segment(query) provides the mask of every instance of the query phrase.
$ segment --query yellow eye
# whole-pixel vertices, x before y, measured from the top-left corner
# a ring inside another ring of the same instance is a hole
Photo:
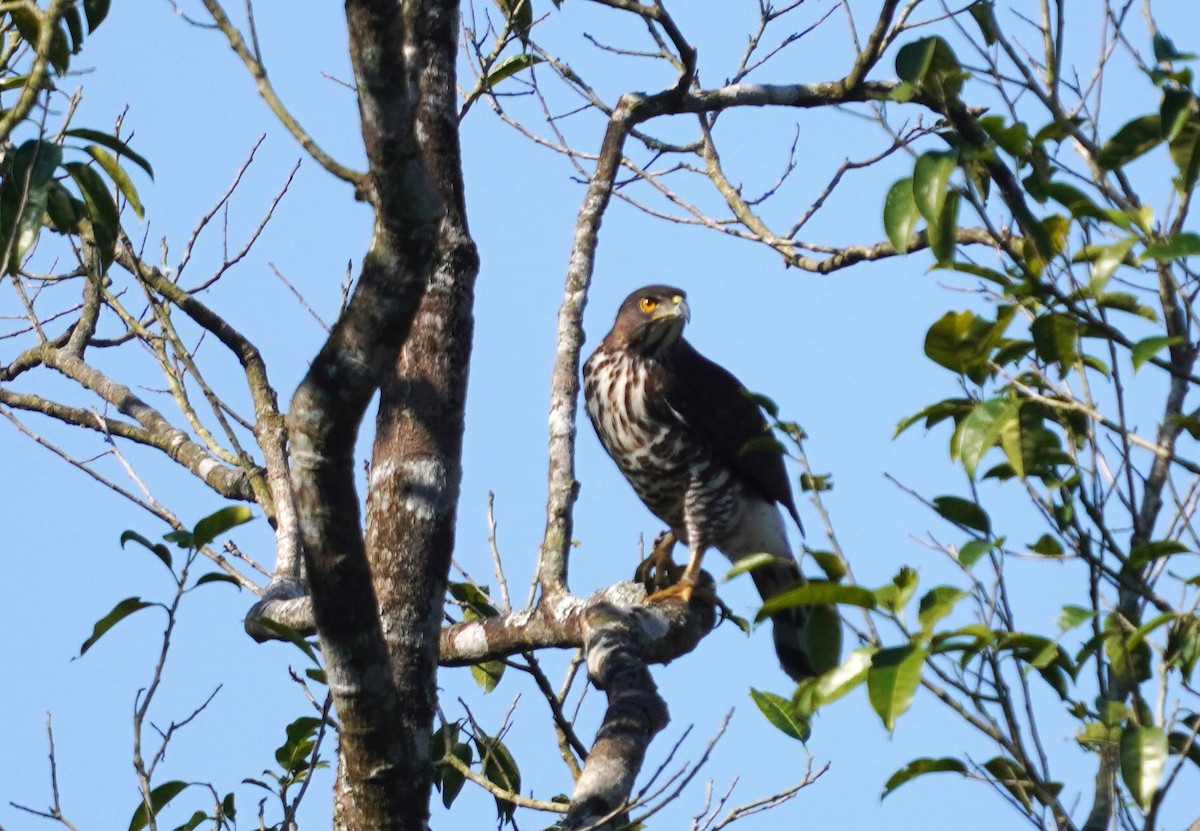
[[[650,297],[643,297],[640,302],[640,307],[643,312],[653,312],[659,304],[658,301]]]

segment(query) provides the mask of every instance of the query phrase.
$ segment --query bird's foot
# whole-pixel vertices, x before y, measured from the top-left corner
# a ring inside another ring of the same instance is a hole
[[[660,592],[679,583],[686,568],[673,562],[671,553],[677,539],[671,531],[663,531],[655,538],[650,555],[637,566],[634,577],[635,581],[641,583],[649,593]]]
[[[720,608],[724,608],[724,604],[719,600],[711,579],[703,582],[696,580],[681,580],[648,596],[646,602],[660,602],[668,600],[678,600],[689,602],[696,600]]]

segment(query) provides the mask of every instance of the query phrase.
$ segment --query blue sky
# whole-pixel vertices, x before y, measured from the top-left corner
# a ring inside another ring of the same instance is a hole
[[[916,540],[931,532],[950,540],[953,533],[885,478],[885,472],[926,495],[961,492],[963,477],[950,466],[945,429],[891,438],[897,420],[956,390],[954,378],[922,357],[924,332],[944,311],[974,305],[919,255],[821,277],[786,269],[768,250],[702,230],[662,223],[615,199],[605,221],[586,321],[589,350],[606,331],[620,299],[637,286],[662,281],[686,288],[694,316],[687,337],[806,427],[810,461],[836,483],[825,499],[859,582],[882,585],[905,563],[916,567],[926,588],[954,578],[947,565]],[[130,712],[153,667],[161,621],[149,610],[121,624],[84,658],[71,661],[95,621],[123,597],[165,598],[169,588],[161,564],[136,547],[122,552],[117,539],[128,528],[154,538],[167,529],[2,424],[0,428],[0,519],[6,532],[0,563],[4,722],[0,730],[0,826],[11,831],[45,824],[8,806],[9,800],[42,809],[50,797],[43,716],[53,713],[64,811],[82,828],[124,827],[138,800],[129,760]],[[481,103],[462,126],[469,215],[481,258],[456,562],[482,582],[494,584],[487,544],[487,493],[494,492],[501,550],[515,602],[526,597],[544,520],[546,424],[556,311],[582,188],[569,165],[504,126]],[[164,3],[118,3],[75,64],[92,69],[67,81],[84,89],[76,124],[106,130],[125,108],[131,145],[154,163],[155,179],[137,178],[148,220],[126,217],[131,237],[145,236],[150,260],[165,237],[174,264],[198,219],[221,195],[261,134],[266,136],[227,215],[231,245],[237,247],[258,221],[303,151],[278,127],[219,35],[187,25]],[[305,664],[291,646],[253,644],[240,630],[251,596],[214,585],[186,599],[155,723],[184,717],[221,685],[210,707],[172,743],[162,778],[214,782],[219,791],[237,790],[246,828],[258,795],[239,781],[269,767],[287,721],[308,711],[286,668]],[[1013,828],[1019,817],[982,785],[931,776],[878,801],[886,777],[913,757],[966,753],[981,762],[996,752],[960,727],[923,692],[890,738],[859,691],[819,716],[807,753],[830,771],[790,804],[739,826],[761,830],[795,822],[822,828]],[[287,401],[324,333],[271,272],[276,266],[328,321],[334,317],[348,262],[355,270],[370,234],[370,216],[344,186],[307,159],[252,255],[204,298],[262,347],[282,401]],[[652,771],[691,725],[675,761],[697,759],[729,710],[734,716],[709,765],[658,824],[680,828],[703,804],[705,778],[718,794],[740,776],[730,806],[765,796],[798,780],[809,760],[804,748],[767,725],[747,696],[750,687],[788,694],[765,632],[746,636],[724,624],[693,653],[654,673],[673,714],[646,764]],[[363,166],[354,98],[333,79],[350,77],[337,5],[261,3],[257,13],[263,50],[279,94],[322,146],[345,164]],[[770,211],[780,222],[804,210],[844,157],[861,158],[883,149],[883,140],[852,115],[757,111],[725,115],[721,136],[737,147],[737,173],[750,193],[775,181],[798,129],[801,166]],[[572,588],[581,595],[631,575],[639,538],[659,531],[584,423],[580,431]],[[489,696],[479,694],[465,669],[442,673],[444,712],[461,719],[464,703],[493,732],[520,694],[510,741],[529,789],[542,799],[569,789],[569,778],[556,756],[544,702],[513,673]],[[667,79],[658,69],[632,78],[624,63],[587,45],[580,33],[636,42],[628,24],[586,3],[570,0],[544,24],[609,101],[621,90],[651,88]],[[878,241],[883,193],[910,161],[897,157],[836,194],[805,236],[829,243]],[[223,506],[219,499],[152,455],[129,452],[162,500],[190,522]],[[836,74],[850,53],[833,18],[826,38],[811,37],[762,80],[819,80]],[[1016,564],[1028,627],[1048,631],[1063,601],[1052,584],[1080,577],[1067,566]],[[693,20],[705,83],[714,84],[731,68],[742,40],[729,38],[730,20]],[[1085,787],[1091,773],[1054,701],[1047,699],[1047,743]],[[491,823],[491,798],[467,785],[453,820],[435,813],[435,827]],[[262,519],[231,535],[246,552],[269,565],[272,539]],[[195,282],[220,262],[220,227],[201,236],[189,269]],[[306,801],[305,827],[323,827],[329,804],[327,775]],[[752,615],[757,600],[745,577],[720,590],[735,611]],[[84,458],[104,449],[93,438],[61,434],[36,422]],[[579,118],[568,127],[582,146],[599,146],[599,121]],[[600,695],[588,693],[579,730],[586,740],[596,725]],[[1149,108],[1151,90],[1134,82],[1140,101],[1114,93],[1115,107]],[[811,546],[823,546],[814,509],[800,499]],[[178,823],[200,806],[181,796]],[[565,656],[545,658],[556,683]],[[0,311],[12,313],[13,293],[2,287]],[[1010,507],[1016,535],[1029,517]],[[1177,806],[1176,825],[1195,818]],[[525,829],[550,824],[525,816]],[[1139,20],[1131,36],[1148,42]],[[813,20],[830,6],[814,2]],[[725,570],[715,553],[709,570]]]

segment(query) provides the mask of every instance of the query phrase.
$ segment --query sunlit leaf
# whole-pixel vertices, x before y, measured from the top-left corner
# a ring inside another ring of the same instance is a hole
[[[127,201],[130,207],[140,219],[145,215],[137,190],[129,176],[120,165],[116,158],[98,145],[89,145],[85,149],[109,176]]]
[[[196,550],[212,543],[219,536],[237,526],[250,521],[253,517],[250,507],[243,505],[233,505],[219,510],[197,522],[192,531],[192,543]]]
[[[951,613],[958,602],[968,594],[957,587],[942,585],[932,589],[923,596],[919,604],[918,620],[923,629],[931,631],[934,625]]]
[[[1190,256],[1200,255],[1200,234],[1192,232],[1182,232],[1173,235],[1165,241],[1148,245],[1143,253],[1143,258],[1158,260],[1172,260]]]
[[[998,442],[1001,432],[1011,422],[1018,418],[1020,406],[1016,399],[1006,395],[981,402],[959,425],[955,446],[960,460],[969,477],[974,478],[977,467],[985,453]]]
[[[920,214],[915,201],[913,191],[913,181],[910,177],[895,182],[889,190],[884,202],[883,220],[885,233],[898,254],[907,254],[910,239],[920,218]]]
[[[793,607],[835,604],[851,605],[866,608],[876,608],[876,597],[873,592],[860,586],[814,581],[802,586],[785,591],[766,600],[756,617],[756,622],[761,622],[777,612]]]
[[[1162,730],[1156,727],[1130,728],[1123,731],[1120,742],[1120,766],[1122,779],[1134,799],[1144,810],[1148,808],[1162,779],[1168,754],[1168,739]]]
[[[1058,627],[1061,632],[1066,632],[1093,619],[1097,615],[1094,611],[1084,607],[1069,604],[1063,606],[1062,611],[1058,620]]]
[[[879,650],[873,657],[872,664],[867,676],[868,697],[872,706],[883,722],[886,729],[890,732],[894,731],[896,719],[908,709],[921,677],[921,673],[927,653],[924,648],[912,645]]]
[[[915,163],[912,186],[914,204],[921,215],[931,224],[938,222],[942,214],[949,191],[949,180],[957,165],[956,155],[948,152],[928,152],[921,155]]]
[[[771,724],[786,735],[803,742],[807,741],[811,734],[811,727],[806,719],[802,718],[794,709],[788,700],[778,695],[750,688],[750,696],[756,705]]]
[[[959,206],[961,202],[961,197],[957,190],[951,190],[948,194],[936,221],[929,223],[928,229],[930,249],[939,265],[946,265],[953,261],[957,246],[957,235]]]
[[[726,574],[724,579],[729,580],[738,575],[765,566],[778,565],[782,559],[776,555],[765,552],[761,552],[740,558],[736,563]]]
[[[844,662],[822,674],[813,680],[813,696],[817,705],[828,704],[842,697],[865,682],[872,661],[872,657],[877,650],[873,647],[862,647],[851,652]]]
[[[1131,361],[1135,372],[1139,369],[1148,361],[1164,348],[1182,342],[1178,336],[1153,336],[1140,340],[1131,347]]]

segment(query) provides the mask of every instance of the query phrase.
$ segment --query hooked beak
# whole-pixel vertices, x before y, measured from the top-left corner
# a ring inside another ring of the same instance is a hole
[[[677,295],[671,299],[671,303],[665,303],[660,305],[653,315],[653,320],[682,319],[684,323],[690,322],[690,309],[685,299],[681,296]]]

